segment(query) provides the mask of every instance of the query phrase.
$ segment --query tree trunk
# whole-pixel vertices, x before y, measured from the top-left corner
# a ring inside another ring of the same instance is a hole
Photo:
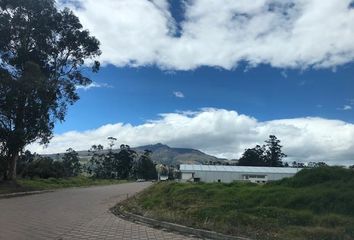
[[[17,150],[17,152],[12,154],[9,160],[8,179],[9,180],[11,181],[16,179],[16,170],[17,162],[19,157],[19,153]]]

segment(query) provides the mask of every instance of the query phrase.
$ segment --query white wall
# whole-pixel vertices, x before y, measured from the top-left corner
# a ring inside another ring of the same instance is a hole
[[[187,172],[182,172],[182,174],[181,179],[184,180],[189,180],[193,179],[193,173]]]
[[[244,181],[243,176],[246,175],[265,175],[268,182],[269,181],[279,180],[286,177],[291,177],[295,175],[296,174],[284,173],[267,173],[241,172],[231,172],[209,171],[195,171],[193,177],[196,178],[200,178],[200,181],[205,182],[218,182],[219,179],[221,181],[219,182],[229,183],[235,181]],[[189,172],[187,173],[182,172],[182,180],[186,180],[191,178],[193,174]]]

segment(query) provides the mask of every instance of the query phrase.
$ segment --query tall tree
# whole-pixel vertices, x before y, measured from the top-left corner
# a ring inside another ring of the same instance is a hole
[[[282,152],[281,148],[283,147],[280,144],[280,140],[274,135],[270,135],[268,140],[265,141],[266,145],[265,146],[267,149],[265,153],[266,153],[266,162],[268,166],[273,167],[279,167],[283,166],[283,164],[282,159],[287,156]]]
[[[83,29],[78,18],[68,9],[58,10],[54,0],[0,0],[0,141],[1,155],[6,158],[4,178],[10,180],[16,178],[16,164],[19,154],[27,144],[37,141],[43,144],[48,143],[52,136],[52,131],[56,121],[63,121],[66,114],[67,105],[72,104],[79,99],[76,90],[76,85],[88,85],[91,81],[82,73],[84,62],[87,58],[92,65],[92,71],[96,72],[99,68],[99,62],[93,60],[100,54],[98,40],[90,35],[88,31]]]
[[[85,167],[86,171],[94,177],[99,178],[103,178],[105,177],[105,173],[103,165],[104,159],[105,161],[105,156],[103,152],[104,148],[103,146],[99,144],[100,145],[93,145],[89,151],[90,152],[92,153],[92,156],[88,163],[87,163]]]
[[[120,147],[120,151],[116,155],[113,168],[115,173],[116,173],[117,178],[121,179],[125,179],[129,178],[135,157],[136,157],[136,152],[129,147],[131,146],[122,144]]]
[[[106,138],[108,139],[109,143],[109,151],[111,152],[112,151],[116,141],[117,141],[117,138],[111,137]]]
[[[144,151],[144,152],[135,163],[135,173],[137,178],[140,179],[155,179],[157,178],[157,174],[155,166],[152,160],[151,159],[151,151],[147,150]]]
[[[81,165],[79,160],[79,156],[77,152],[71,148],[69,148],[64,155],[62,160],[65,173],[65,177],[70,177],[77,176],[80,174],[81,170]]]

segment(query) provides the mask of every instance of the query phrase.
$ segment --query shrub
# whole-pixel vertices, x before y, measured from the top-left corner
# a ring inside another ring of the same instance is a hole
[[[340,167],[334,167],[324,166],[326,167],[321,167],[309,169],[304,169],[300,171],[292,178],[286,178],[282,180],[275,183],[281,185],[295,187],[305,187],[315,185],[317,184],[330,183],[332,184],[339,181],[341,182],[354,181],[354,171]]]
[[[34,160],[29,164],[27,168],[23,173],[23,177],[28,177],[32,178],[36,177],[48,179],[46,178],[61,178],[65,176],[65,169],[63,163],[58,161],[54,161],[54,160],[48,157],[38,157],[38,158]]]

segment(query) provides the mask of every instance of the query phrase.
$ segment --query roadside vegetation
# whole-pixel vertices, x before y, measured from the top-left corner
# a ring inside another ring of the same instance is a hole
[[[105,185],[125,183],[129,180],[105,179],[98,179],[82,176],[77,177],[63,178],[51,178],[45,179],[41,178],[25,179],[19,179],[15,182],[6,182],[0,183],[0,194],[31,191],[44,190],[64,188],[75,187],[83,187]]]
[[[338,167],[319,167],[311,169],[304,169],[292,178],[285,179],[264,185],[258,185],[249,183],[235,182],[230,184],[216,183],[209,184],[205,183],[160,183],[155,185],[131,199],[122,204],[122,208],[128,211],[157,219],[234,235],[250,237],[254,239],[319,239],[323,240],[330,239],[354,239],[354,170]]]
[[[72,149],[68,149],[64,155],[59,159],[55,160],[51,157],[34,154],[27,151],[20,156],[17,162],[17,177],[16,181],[0,181],[0,194],[5,193],[29,191],[70,187],[76,187],[114,184],[131,181],[136,179],[147,180],[156,179],[157,175],[156,168],[150,157],[150,150],[143,153],[138,153],[133,150],[127,145],[121,145],[119,150],[112,151],[115,138],[110,137],[110,149],[105,152],[102,145],[95,145],[91,148],[92,156],[85,164],[81,163],[77,152]]]

